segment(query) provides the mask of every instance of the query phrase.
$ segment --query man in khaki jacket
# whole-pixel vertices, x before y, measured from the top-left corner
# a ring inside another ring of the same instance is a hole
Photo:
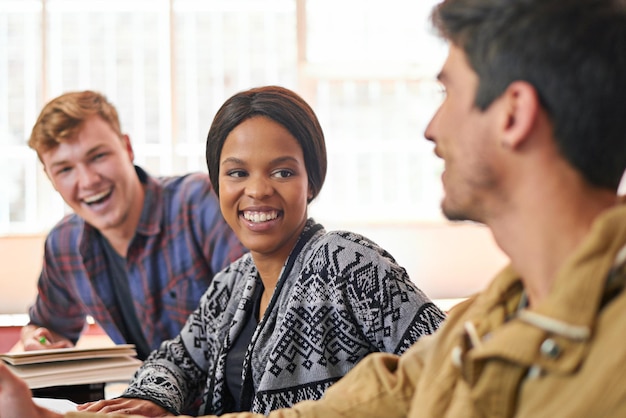
[[[424,135],[435,144],[435,153],[445,160],[443,212],[451,220],[470,220],[486,224],[511,261],[485,291],[453,309],[444,326],[433,336],[424,338],[401,357],[385,354],[370,355],[326,393],[324,400],[303,402],[288,410],[273,411],[271,417],[626,417],[626,291],[626,201],[618,196],[619,183],[626,166],[626,4],[620,0],[446,0],[436,7],[432,20],[450,44],[449,55],[438,77],[447,94]],[[33,405],[25,385],[0,366],[0,417],[57,417]],[[89,413],[71,413],[66,416],[89,417]]]

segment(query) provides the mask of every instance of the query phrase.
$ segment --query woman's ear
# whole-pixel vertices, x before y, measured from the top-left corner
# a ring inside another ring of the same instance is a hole
[[[515,149],[522,145],[534,128],[540,107],[539,98],[535,88],[530,83],[523,81],[515,81],[509,85],[503,94],[504,104],[506,113],[504,123],[502,127],[503,131],[501,137],[502,145],[510,149]]]

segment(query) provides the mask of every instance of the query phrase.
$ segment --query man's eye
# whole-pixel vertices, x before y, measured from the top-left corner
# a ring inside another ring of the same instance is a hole
[[[445,97],[447,94],[447,90],[444,84],[440,82],[438,83],[437,84],[437,92],[443,97]]]
[[[71,171],[71,167],[61,167],[63,168],[59,168],[56,172],[56,175],[59,175],[67,173]]]
[[[425,81],[422,87],[425,94],[431,98],[441,102],[446,99],[447,93],[446,86],[442,82],[438,80],[433,80],[431,81]]]

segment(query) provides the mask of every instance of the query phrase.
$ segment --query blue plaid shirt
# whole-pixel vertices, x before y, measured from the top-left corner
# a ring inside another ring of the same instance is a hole
[[[190,313],[194,311],[214,275],[247,251],[240,243],[221,215],[219,204],[206,174],[194,173],[179,177],[152,177],[136,166],[137,173],[145,187],[145,200],[137,231],[129,247],[126,262],[130,290],[139,322],[142,326],[146,340],[152,349],[157,349],[161,342],[177,335],[185,323]],[[36,301],[29,311],[30,323],[48,328],[76,343],[86,323],[86,315],[91,315],[116,344],[126,343],[119,328],[122,321],[105,263],[106,259],[100,240],[95,239],[98,232],[77,215],[72,214],[67,216],[54,227],[46,239],[43,266],[39,281]]]

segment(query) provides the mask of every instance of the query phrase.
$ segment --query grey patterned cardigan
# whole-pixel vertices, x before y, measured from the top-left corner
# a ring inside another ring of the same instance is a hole
[[[244,360],[241,403],[253,412],[266,414],[272,410],[290,406],[302,400],[321,398],[326,389],[349,371],[367,354],[380,351],[401,354],[422,335],[433,333],[445,316],[410,280],[405,270],[397,264],[390,254],[368,239],[355,233],[335,231],[327,232],[310,218],[300,239],[286,263],[269,306],[255,331]],[[175,414],[183,413],[220,414],[231,412],[234,404],[225,380],[225,360],[232,342],[240,332],[256,285],[257,271],[251,257],[248,253],[216,275],[200,302],[199,306],[177,337],[162,344],[143,364],[123,396],[151,400]]]

